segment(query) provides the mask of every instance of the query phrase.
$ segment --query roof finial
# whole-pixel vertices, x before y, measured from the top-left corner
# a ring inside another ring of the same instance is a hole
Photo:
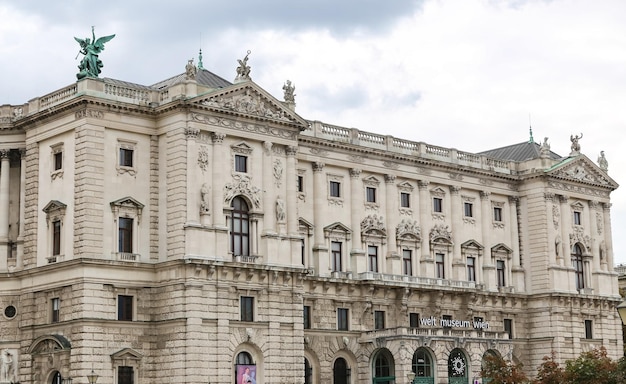
[[[529,135],[530,135],[529,139],[529,143],[533,143],[534,141],[532,130],[531,120],[530,113],[529,114]]]
[[[205,69],[203,68],[202,55],[202,50],[200,47],[199,51],[198,62],[198,66],[197,64],[198,69]]]

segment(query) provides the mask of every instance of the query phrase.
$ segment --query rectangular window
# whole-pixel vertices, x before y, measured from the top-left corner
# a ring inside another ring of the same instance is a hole
[[[240,309],[241,321],[251,322],[254,321],[254,297],[242,296],[240,299]]]
[[[411,328],[418,328],[419,326],[419,314],[417,313],[410,313],[409,316],[409,324]]]
[[[445,259],[444,254],[438,253],[437,252],[435,261],[436,263],[436,277],[441,279],[445,279],[445,263],[444,265]]]
[[[133,219],[131,218],[120,217],[118,220],[119,222],[118,245],[118,252],[123,253],[133,253]]]
[[[117,384],[134,384],[134,368],[131,366],[118,366],[117,369],[118,377]]]
[[[498,207],[494,207],[493,210],[494,217],[494,221],[499,222],[503,221],[502,220],[502,208]]]
[[[402,251],[402,258],[403,274],[408,276],[412,276],[412,251],[410,250],[406,250],[406,249]]]
[[[585,338],[587,339],[591,339],[593,338],[592,329],[592,324],[593,326],[592,320],[585,320]]]
[[[345,308],[338,308],[337,311],[337,329],[340,330],[345,331],[349,330],[348,320],[349,310]]]
[[[385,312],[383,311],[375,311],[374,314],[374,328],[377,330],[384,329],[385,327]]]
[[[370,187],[366,187],[366,202],[371,203],[375,203],[376,201],[376,188]]]
[[[468,202],[465,202],[464,205],[464,216],[467,217],[473,217],[473,204]]]
[[[475,263],[476,259],[473,257],[467,257],[467,275],[468,281],[476,282],[476,267]]]
[[[305,265],[306,259],[305,261],[306,251],[305,240],[303,239],[301,239],[301,261],[302,265]]]
[[[368,246],[368,271],[371,272],[378,272],[378,247],[376,246],[370,246],[372,245]]]
[[[57,256],[61,254],[61,222],[60,220],[56,220],[51,224],[53,225],[52,242],[52,254],[53,256]]]
[[[303,192],[304,190],[304,183],[303,176],[299,175],[297,177],[297,183],[296,181],[297,188],[297,192]]]
[[[410,194],[405,192],[401,192],[400,195],[400,206],[403,208],[410,208]]]
[[[329,186],[329,195],[332,197],[341,197],[340,192],[340,182],[334,181],[330,181]]]
[[[498,260],[497,263],[496,267],[497,271],[497,281],[498,287],[504,287],[505,285],[505,262],[501,260]]]
[[[332,271],[342,271],[342,243],[333,241],[331,244],[332,269]]]
[[[119,165],[123,167],[133,167],[133,156],[134,150],[126,148],[120,148],[119,151]]]
[[[57,152],[53,154],[54,158],[54,171],[61,170],[63,166],[63,152]]]
[[[442,315],[443,325],[444,323],[443,328],[452,328],[451,324],[452,318],[452,316],[450,315]]]
[[[55,323],[60,321],[60,316],[59,318],[60,313],[60,299],[58,298],[53,298],[51,301],[51,322]]]
[[[311,327],[311,307],[309,306],[304,306],[303,309],[303,319],[304,329],[310,329]]]
[[[133,321],[133,296],[125,295],[118,295],[118,320],[123,321]]]
[[[235,171],[238,172],[246,173],[247,171],[247,156],[241,155],[235,155]]]
[[[513,339],[513,323],[512,319],[504,319],[504,328],[505,332],[507,332],[509,336],[509,339]]]
[[[441,198],[435,198],[437,197],[433,198],[433,212],[438,213],[442,213],[442,204],[443,202]]]
[[[581,225],[581,212],[577,211],[574,211],[573,214],[574,225]]]

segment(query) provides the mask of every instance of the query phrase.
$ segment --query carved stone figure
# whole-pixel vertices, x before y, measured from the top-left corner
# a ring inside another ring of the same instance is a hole
[[[97,78],[100,73],[103,66],[102,62],[98,56],[104,49],[104,44],[114,38],[116,34],[101,37],[96,40],[95,35],[94,28],[92,25],[92,41],[88,38],[82,39],[74,37],[75,40],[79,43],[80,47],[79,54],[83,54],[84,56],[78,67],[80,71],[76,76],[79,80],[86,77]]]
[[[294,90],[295,92],[295,87],[290,80],[287,80],[285,84],[284,84],[282,88],[284,91],[284,100],[287,102],[291,102],[291,103],[295,102],[295,97]]]
[[[548,137],[545,137],[543,142],[540,147],[540,156],[543,157],[549,157],[550,149],[550,145],[548,142]]]
[[[196,77],[197,72],[197,68],[194,64],[193,62],[193,58],[189,60],[185,68],[186,70],[186,79],[189,80],[194,80]]]
[[[278,196],[276,202],[276,219],[278,223],[284,222],[286,217],[284,200],[282,200],[280,196]]]
[[[607,170],[608,172],[608,163],[605,157],[604,151],[600,151],[600,155],[598,158],[598,164],[601,169],[606,172]]]
[[[238,59],[239,66],[236,68],[237,75],[235,80],[249,80],[250,78],[249,73],[250,75],[251,68],[247,64],[249,56],[251,52],[249,49],[246,56],[242,60]]]
[[[204,183],[201,188],[200,195],[201,193],[201,213],[208,213],[209,211],[209,202],[210,198],[209,194],[209,190],[206,184],[207,183]]]
[[[572,141],[571,148],[572,154],[575,154],[579,152],[580,150],[579,138],[580,139],[582,139],[583,135],[582,132],[580,136],[576,135],[571,135],[570,137],[571,143]]]
[[[0,354],[0,382],[7,383],[14,382],[15,376],[13,360],[13,356],[8,349],[4,349]]]

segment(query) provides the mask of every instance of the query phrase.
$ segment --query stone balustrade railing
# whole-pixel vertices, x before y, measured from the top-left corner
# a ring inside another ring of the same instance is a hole
[[[373,280],[393,282],[402,282],[412,284],[430,286],[449,287],[458,288],[473,289],[477,288],[476,283],[471,281],[462,281],[436,278],[401,275],[387,274],[371,272],[364,272],[357,275],[357,279],[362,280]]]
[[[409,337],[443,337],[447,336],[452,337],[509,341],[509,336],[507,332],[501,331],[492,331],[472,329],[435,328],[425,328],[397,327],[365,332],[361,337],[362,342],[382,338]]]

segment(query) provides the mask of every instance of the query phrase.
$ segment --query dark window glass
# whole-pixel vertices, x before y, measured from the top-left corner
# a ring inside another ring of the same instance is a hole
[[[464,205],[464,216],[469,217],[473,217],[473,204],[471,203],[465,202]]]
[[[299,192],[303,192],[304,188],[304,183],[303,176],[299,176],[301,175],[297,176],[297,191]]]
[[[451,383],[463,382],[467,383],[467,365],[467,361],[464,355],[460,349],[455,349],[450,352],[448,359],[448,381]],[[454,380],[454,378],[458,378],[460,377],[466,378],[465,380]]]
[[[585,338],[587,339],[591,339],[593,338],[592,329],[592,320],[585,320]]]
[[[118,295],[118,320],[123,321],[133,321],[133,296],[123,295]]]
[[[445,258],[444,254],[438,253],[436,255],[436,277],[441,279],[445,279]]]
[[[425,348],[420,348],[413,354],[412,366],[412,370],[416,375],[418,377],[432,377],[432,372],[433,372],[431,360],[430,355]]]
[[[574,211],[573,217],[574,219],[574,224],[577,225],[581,225],[581,212],[577,211]]]
[[[402,258],[403,274],[409,276],[413,275],[412,274],[412,250],[408,250],[404,249],[402,253]]]
[[[249,213],[248,206],[245,200],[240,197],[235,197],[233,200],[231,205],[232,209],[231,232],[231,248],[234,256],[249,256]]]
[[[247,156],[239,155],[235,155],[235,171],[238,172],[247,172]]]
[[[493,214],[494,212],[494,221],[499,222],[503,221],[502,220],[502,208],[498,207],[494,207]]]
[[[54,154],[54,171],[62,169],[63,165],[63,154],[62,152],[58,152]]]
[[[583,259],[582,248],[577,243],[574,247],[574,251],[571,257],[572,266],[575,272],[575,279],[576,289],[580,290],[585,288],[584,273]]]
[[[117,383],[120,384],[134,384],[134,368],[130,366],[119,366],[117,369],[118,374],[118,378]]]
[[[60,220],[56,220],[52,222],[53,226],[53,230],[52,249],[52,255],[55,256],[60,255],[61,251],[61,222]]]
[[[475,282],[476,280],[476,268],[475,263],[476,259],[473,257],[467,257],[467,275],[468,281],[472,281]]]
[[[129,218],[119,217],[119,225],[118,248],[118,252],[127,253],[133,253],[133,219]]]
[[[419,326],[419,314],[417,313],[410,313],[409,316],[409,323],[410,327],[414,328],[418,328]]]
[[[389,361],[383,353],[379,353],[376,358],[375,361],[375,377],[390,377],[391,370]]]
[[[305,259],[306,253],[305,240],[303,239],[301,239],[301,261],[302,265],[305,265]]]
[[[240,301],[241,321],[245,321],[250,322],[254,321],[254,297],[241,296]]]
[[[410,194],[405,192],[401,192],[400,197],[400,206],[404,208],[409,208],[410,206]]]
[[[304,361],[305,379],[305,383],[303,384],[313,384],[312,375],[313,377],[313,370],[308,360],[305,357]]]
[[[368,246],[368,271],[371,272],[378,272],[378,247],[376,246]]]
[[[497,281],[498,287],[502,287],[506,286],[505,281],[505,262],[501,260],[498,260],[496,265],[497,273]]]
[[[333,365],[333,384],[350,384],[350,375],[351,371],[347,364],[346,360],[340,357],[336,359]]]
[[[335,271],[342,271],[342,243],[340,242],[331,242],[332,265],[332,270]]]
[[[342,330],[345,331],[349,330],[348,321],[348,309],[344,308],[338,308],[337,311],[337,326],[338,330]]]
[[[370,187],[366,187],[366,201],[370,203],[375,203],[376,201],[376,188]]]
[[[60,311],[60,302],[59,298],[53,298],[51,301],[51,312],[52,316],[51,317],[51,321],[54,323],[59,322],[60,318],[59,319]]]
[[[440,198],[433,198],[433,211],[439,213],[443,212],[442,211],[442,199]]]
[[[504,319],[504,328],[505,332],[507,332],[509,336],[509,340],[513,338],[513,328],[512,319]]]
[[[310,329],[311,327],[311,307],[309,306],[304,306],[303,309],[303,317],[304,329]]]
[[[385,312],[383,311],[375,311],[374,314],[374,328],[377,330],[386,328],[385,327]]]
[[[124,148],[120,148],[119,155],[119,165],[125,167],[133,167],[133,152],[135,152],[131,149]]]
[[[451,328],[451,325],[449,325],[449,321],[453,320],[451,315],[443,315],[442,318],[444,321],[443,329],[444,328]]]
[[[331,197],[340,197],[340,183],[336,181],[330,181],[329,188],[330,188],[329,193]]]
[[[236,362],[237,365],[254,365],[254,363],[252,359],[252,357],[249,353],[244,351],[245,352],[241,352],[237,355]]]

